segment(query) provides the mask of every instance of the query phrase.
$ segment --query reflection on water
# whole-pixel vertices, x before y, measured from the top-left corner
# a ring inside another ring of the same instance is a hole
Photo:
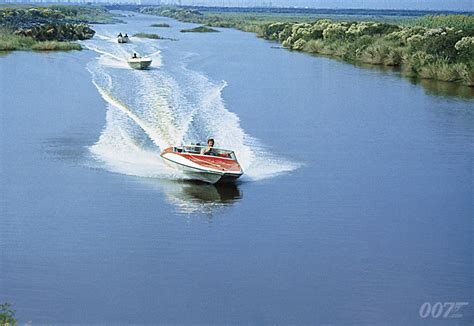
[[[411,82],[415,84],[419,84],[425,89],[427,94],[433,95],[450,96],[454,96],[469,99],[474,99],[474,87],[466,86],[458,83],[450,82],[446,82],[434,80],[424,79],[410,79]]]
[[[146,190],[153,189],[160,193],[164,194],[166,201],[175,207],[177,213],[183,214],[200,213],[212,218],[215,213],[223,208],[231,206],[243,198],[243,194],[239,184],[229,183],[215,184],[215,185],[189,180],[177,180],[154,178],[140,178],[133,178],[139,185],[146,186]]]
[[[165,194],[166,200],[175,207],[178,213],[183,213],[187,214],[194,213],[201,213],[206,215],[211,218],[215,211],[225,207],[231,206],[238,201],[243,198],[243,194],[238,184],[232,183],[225,183],[212,185],[196,181],[186,180],[152,179],[153,178],[139,178],[140,183],[145,183]]]
[[[382,72],[391,72],[401,74],[399,75],[414,85],[421,85],[428,95],[447,96],[458,97],[468,99],[474,99],[474,87],[470,87],[465,85],[460,82],[448,82],[430,79],[424,79],[413,77],[409,71],[405,71],[399,67],[366,64],[357,62],[355,65],[366,69],[370,69]]]
[[[231,203],[238,199],[242,198],[242,195],[237,185],[233,183],[225,183],[213,185],[196,182],[188,182],[183,185],[183,192],[188,199],[194,201],[204,203],[216,202],[224,204],[227,203]]]

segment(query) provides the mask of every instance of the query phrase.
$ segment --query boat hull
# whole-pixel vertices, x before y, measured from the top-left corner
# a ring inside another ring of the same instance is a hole
[[[144,59],[138,60],[130,59],[127,61],[130,67],[134,69],[141,70],[148,69],[152,62],[152,60],[150,59]]]
[[[202,155],[184,155],[177,153],[164,151],[161,155],[167,165],[183,172],[187,176],[192,179],[212,184],[218,183],[233,182],[240,177],[243,173],[240,168],[238,170],[232,171],[226,169],[222,167],[221,168],[217,167],[211,168],[203,163],[195,163],[197,162],[205,160],[212,160],[213,158]]]

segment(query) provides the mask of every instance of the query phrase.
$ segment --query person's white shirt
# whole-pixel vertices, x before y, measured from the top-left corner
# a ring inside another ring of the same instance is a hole
[[[208,153],[212,150],[212,147],[211,146],[207,146],[202,148],[201,149],[200,154],[203,155],[207,154]]]

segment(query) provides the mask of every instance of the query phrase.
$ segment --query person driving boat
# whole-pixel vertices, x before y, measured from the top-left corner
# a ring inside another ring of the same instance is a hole
[[[207,146],[202,148],[201,149],[200,154],[203,155],[212,155],[212,149],[214,145],[214,139],[210,138],[207,142]]]

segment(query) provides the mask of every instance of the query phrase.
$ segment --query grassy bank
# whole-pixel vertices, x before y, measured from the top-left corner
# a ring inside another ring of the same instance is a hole
[[[401,67],[405,75],[420,78],[462,83],[469,86],[474,86],[474,15],[445,15],[400,18],[398,23],[378,21],[340,21],[325,19],[315,20],[313,16],[303,15],[296,16],[287,14],[275,15],[256,13],[223,13],[203,12],[188,8],[145,7],[137,9],[143,13],[165,16],[183,21],[211,26],[233,28],[256,33],[259,37],[280,42],[285,48],[321,55],[337,57],[349,62]]]
[[[36,7],[16,5],[16,6],[0,7],[0,51],[24,50],[53,51],[77,50],[82,49],[80,45],[71,41],[82,40],[92,38],[95,33],[88,24],[95,23],[111,23],[119,21],[115,16],[103,8],[89,6],[85,7],[79,6],[58,6]]]
[[[156,39],[163,39],[162,37],[157,34],[151,33],[145,33],[141,32],[133,35],[135,37],[141,38]]]
[[[24,24],[28,25],[33,22],[38,24],[49,23],[76,23],[99,24],[108,24],[121,22],[118,15],[113,14],[105,8],[96,6],[59,5],[43,6],[19,5],[9,5],[7,6],[0,6],[0,23],[12,26],[20,26]]]
[[[77,50],[81,50],[81,46],[77,43],[65,41],[38,41],[31,37],[20,35],[15,34],[11,31],[4,28],[0,28],[0,51],[28,50],[43,51],[62,51]]]
[[[205,26],[200,26],[198,27],[197,27],[189,29],[183,29],[179,32],[188,33],[186,32],[202,33],[219,32],[218,30]]]
[[[171,38],[163,37],[157,34],[153,33],[146,33],[140,32],[133,35],[135,37],[141,38],[145,38],[159,40],[164,40],[177,41],[177,39]]]
[[[165,28],[169,28],[170,26],[169,24],[165,23],[158,23],[154,24],[151,24],[150,27]]]

